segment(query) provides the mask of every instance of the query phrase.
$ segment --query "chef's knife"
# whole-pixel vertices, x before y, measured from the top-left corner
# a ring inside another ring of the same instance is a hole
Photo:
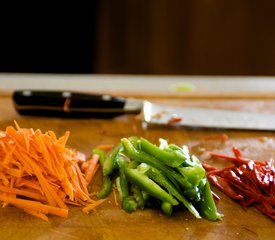
[[[180,107],[170,106],[133,99],[127,99],[105,95],[86,94],[68,91],[41,91],[23,90],[14,92],[13,97],[14,105],[19,114],[26,115],[31,115],[52,117],[73,118],[112,118],[119,115],[127,113],[142,113],[143,121],[147,124],[164,125],[175,124],[179,126],[215,128],[254,130],[275,130],[275,114],[268,114],[230,110],[200,108]]]

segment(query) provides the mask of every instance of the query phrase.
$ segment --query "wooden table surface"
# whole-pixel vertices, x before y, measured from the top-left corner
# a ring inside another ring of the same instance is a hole
[[[275,231],[274,221],[264,216],[252,207],[246,210],[215,189],[221,198],[217,206],[220,212],[224,214],[223,221],[213,222],[205,220],[197,220],[187,211],[174,212],[172,217],[168,218],[159,211],[150,209],[138,210],[131,214],[124,212],[114,202],[114,197],[111,193],[109,198],[93,212],[88,215],[82,213],[81,208],[75,207],[70,208],[69,216],[66,220],[59,217],[50,217],[49,223],[35,218],[14,207],[0,208],[0,239],[4,240],[25,239],[37,239],[41,240],[52,239],[182,239],[273,239]],[[275,157],[275,139],[274,132],[248,131],[238,131],[190,129],[165,129],[155,128],[143,129],[139,117],[134,115],[125,115],[109,120],[87,119],[81,120],[35,117],[24,117],[17,114],[13,108],[10,96],[1,96],[0,101],[0,129],[4,130],[8,125],[12,125],[15,119],[21,127],[39,129],[43,131],[54,130],[59,136],[69,129],[71,134],[68,142],[69,146],[77,149],[89,155],[95,146],[102,143],[118,143],[121,137],[127,137],[132,135],[143,136],[156,143],[160,137],[180,145],[185,144],[202,159],[208,158],[206,152],[200,152],[201,146],[207,150],[220,151],[229,154],[231,146],[238,146],[246,157],[261,160],[268,160]],[[255,99],[251,100],[239,99],[214,99],[210,100],[204,99],[157,99],[153,100],[184,106],[200,106],[233,109],[243,109],[248,111],[269,112],[275,113],[275,99]],[[226,133],[229,138],[223,145],[218,141],[211,141],[203,142],[202,139],[205,135]],[[92,188],[96,190],[100,187],[101,179],[100,172],[95,177]]]

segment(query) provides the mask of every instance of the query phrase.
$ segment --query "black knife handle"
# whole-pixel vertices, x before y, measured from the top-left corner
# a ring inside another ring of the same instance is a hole
[[[24,115],[44,116],[51,117],[74,118],[112,118],[119,115],[124,113],[125,99],[106,95],[87,94],[68,91],[48,91],[26,90],[21,90],[13,92],[13,100],[15,108],[19,114]]]

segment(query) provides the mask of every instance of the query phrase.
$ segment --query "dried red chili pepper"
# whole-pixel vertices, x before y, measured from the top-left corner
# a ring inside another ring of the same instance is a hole
[[[168,120],[168,124],[177,123],[181,122],[183,120],[182,117],[177,116],[173,116]]]
[[[243,208],[253,205],[261,212],[275,221],[275,198],[274,194],[275,190],[275,171],[274,160],[266,161],[255,161],[251,159],[243,158],[241,152],[237,147],[233,147],[232,150],[234,156],[230,156],[218,153],[209,152],[209,153],[212,158],[216,158],[232,162],[234,165],[226,167],[221,169],[217,169],[208,164],[203,164],[210,182],[231,198],[239,202]]]

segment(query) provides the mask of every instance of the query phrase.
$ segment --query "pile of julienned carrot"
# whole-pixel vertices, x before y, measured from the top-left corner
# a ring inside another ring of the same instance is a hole
[[[84,206],[83,211],[86,213],[95,208],[101,201],[96,201],[90,198],[87,186],[92,179],[99,166],[99,158],[96,154],[86,161],[85,155],[65,146],[70,132],[66,132],[64,136],[58,138],[53,131],[43,133],[39,130],[20,128],[16,122],[14,127],[8,126],[5,131],[0,131],[0,202],[3,206],[12,205],[22,209],[26,212],[42,219],[48,221],[48,214],[55,215],[66,218],[68,215],[68,205]],[[85,163],[85,168],[80,166]]]

